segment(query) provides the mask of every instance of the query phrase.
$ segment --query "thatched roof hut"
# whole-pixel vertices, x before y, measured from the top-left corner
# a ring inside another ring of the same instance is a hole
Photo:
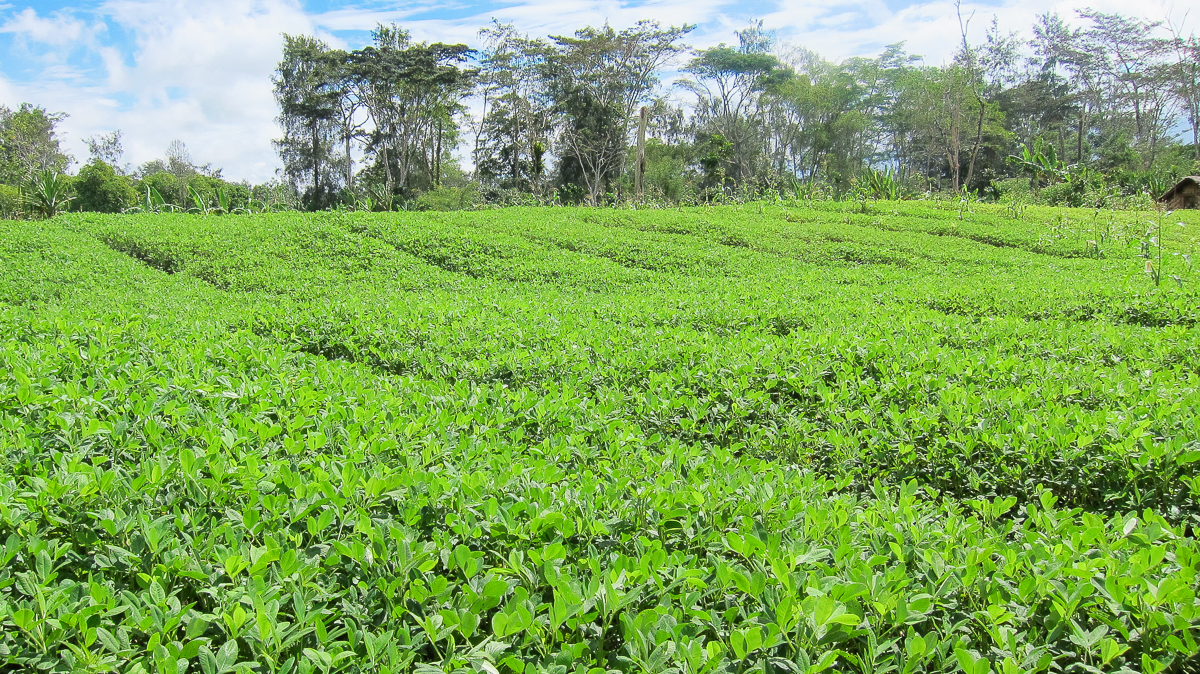
[[[1158,202],[1173,210],[1182,209],[1200,209],[1200,176],[1189,176],[1182,178],[1178,183],[1159,198]]]

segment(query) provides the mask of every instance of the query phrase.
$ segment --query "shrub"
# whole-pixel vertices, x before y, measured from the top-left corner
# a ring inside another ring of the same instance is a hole
[[[116,213],[136,203],[138,195],[130,181],[125,177],[116,173],[112,167],[101,160],[96,160],[82,167],[75,182],[78,210],[109,213]]]
[[[241,217],[69,214],[51,222],[0,222],[0,413],[0,670],[158,671],[430,671],[453,662],[491,671],[699,671],[1085,672],[1195,672],[1200,506],[1198,294],[1184,260],[1200,211],[1161,216],[994,206],[960,198],[878,204],[872,212],[821,201],[668,209],[526,208],[452,214],[274,213]],[[1150,248],[1133,245],[1150,219],[1158,235]],[[1151,251],[1161,287],[1141,277]]]
[[[1077,182],[1061,182],[1043,188],[1038,194],[1038,201],[1042,204],[1050,206],[1073,207],[1079,207],[1083,205],[1084,199],[1084,184]]]
[[[472,208],[476,205],[478,195],[475,189],[471,187],[460,188],[456,187],[442,187],[423,193],[417,198],[415,203],[417,210],[428,211],[446,211],[467,210]]]
[[[1002,203],[1008,203],[1016,201],[1020,201],[1029,202],[1034,201],[1034,195],[1027,178],[1011,178],[999,181],[993,184],[996,190],[1000,194],[998,200]]]
[[[52,169],[34,172],[24,187],[21,196],[22,205],[30,212],[49,218],[54,216],[66,209],[69,202],[75,199],[72,193],[73,179],[69,176],[57,172]]]
[[[20,189],[11,185],[0,184],[0,218],[7,218],[14,217],[20,210]]]
[[[144,195],[147,187],[152,187],[168,202],[178,206],[183,204],[184,200],[182,195],[185,189],[180,180],[174,175],[165,171],[159,171],[143,178],[138,188],[139,195]]]

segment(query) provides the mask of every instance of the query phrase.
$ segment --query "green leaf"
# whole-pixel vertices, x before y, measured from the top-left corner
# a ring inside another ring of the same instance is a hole
[[[991,671],[990,662],[985,658],[981,657],[977,657],[967,650],[962,648],[956,648],[955,653],[957,661],[965,674],[987,674]]]
[[[747,652],[751,653],[758,650],[761,648],[763,640],[761,629],[756,627],[744,631],[745,637],[745,644]]]
[[[221,647],[216,655],[215,662],[219,674],[232,671],[237,660],[239,649],[236,640],[232,639],[225,642]]]
[[[831,668],[836,662],[839,655],[839,651],[827,651],[821,655],[817,663],[813,664],[806,670],[806,674],[817,674]]]
[[[1192,450],[1179,454],[1176,458],[1176,463],[1179,465],[1186,465],[1200,460],[1200,450]]]
[[[155,580],[151,581],[149,588],[151,599],[156,605],[164,605],[166,598],[166,593],[162,586],[156,578]]]
[[[1102,664],[1107,666],[1116,658],[1129,650],[1129,646],[1120,643],[1110,638],[1106,638],[1100,641],[1100,653]]]
[[[189,660],[196,657],[199,653],[202,646],[204,646],[205,640],[195,639],[188,642],[178,653],[178,657],[184,660]]]
[[[208,627],[208,623],[205,619],[198,617],[194,617],[187,625],[185,636],[189,639],[194,639],[204,634]]]
[[[749,651],[745,641],[745,634],[741,631],[736,631],[730,635],[730,644],[735,656],[739,660],[744,660]]]
[[[480,621],[478,616],[469,611],[463,611],[459,616],[458,628],[464,637],[470,638],[475,632]]]
[[[495,614],[492,618],[492,628],[494,636],[498,639],[502,639],[510,634],[509,627],[510,618],[508,614],[502,612]]]
[[[15,625],[19,628],[26,631],[30,631],[35,623],[35,615],[33,611],[28,609],[20,609],[12,614],[11,618]]]
[[[217,662],[216,658],[210,649],[206,645],[201,647],[198,654],[201,667],[203,674],[219,674]]]
[[[455,568],[464,569],[467,562],[472,559],[472,554],[469,548],[460,544],[455,547],[451,556],[451,568]]]
[[[927,652],[928,648],[926,639],[920,635],[912,631],[910,627],[910,632],[905,641],[905,647],[910,659],[921,658]]]
[[[43,549],[38,551],[36,558],[36,571],[41,582],[44,583],[49,580],[52,570],[52,562],[47,551]]]
[[[302,651],[305,657],[314,664],[321,668],[321,670],[327,672],[333,664],[333,659],[331,655],[322,650],[318,650],[310,648],[306,648]]]

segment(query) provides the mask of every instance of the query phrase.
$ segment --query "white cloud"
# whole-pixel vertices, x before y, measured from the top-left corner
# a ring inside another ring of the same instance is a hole
[[[169,142],[177,137],[187,144],[195,161],[224,167],[227,178],[261,181],[272,177],[276,163],[270,140],[278,134],[274,121],[277,113],[269,79],[282,53],[281,33],[312,33],[315,27],[296,2],[285,0],[182,1],[174,0],[115,0],[100,7],[98,15],[134,38],[125,50],[110,46],[94,49],[104,72],[81,87],[79,73],[60,67],[44,69],[43,76],[29,83],[0,80],[0,100],[12,104],[27,100],[71,115],[62,125],[69,150],[80,160],[87,159],[83,138],[121,128],[126,141],[126,160],[135,164],[162,156]],[[28,10],[16,15],[21,26],[42,27],[47,20]]]
[[[136,164],[162,155],[169,141],[178,137],[188,145],[194,160],[225,167],[227,177],[264,180],[272,176],[274,153],[269,142],[277,133],[273,119],[277,113],[271,91],[270,77],[281,55],[281,33],[310,33],[315,27],[296,3],[283,0],[240,0],[216,2],[181,2],[177,0],[115,0],[102,7],[109,19],[136,37],[130,66],[118,54],[108,54],[109,76],[106,89],[123,92],[134,100],[126,111],[107,111],[108,128],[121,128],[129,139],[128,158]]]
[[[817,0],[779,0],[776,11],[761,17],[791,43],[808,48],[831,60],[838,61],[857,56],[868,57],[876,55],[888,44],[905,41],[907,51],[923,56],[926,63],[937,64],[951,60],[959,44],[960,30],[954,2],[950,0],[930,0],[892,11],[880,0],[824,2]],[[964,19],[970,19],[968,37],[974,43],[980,43],[994,15],[1003,31],[1016,31],[1027,38],[1038,15],[1057,11],[1069,24],[1082,25],[1075,11],[1089,7],[1102,12],[1120,13],[1157,21],[1172,15],[1178,20],[1183,18],[1183,12],[1163,0],[1144,0],[1131,8],[1127,0],[1007,0],[999,5],[968,1],[961,6]],[[1197,17],[1189,16],[1189,26],[1196,29]]]
[[[34,42],[55,46],[61,46],[79,42],[85,31],[85,25],[68,14],[57,13],[49,17],[41,17],[33,8],[25,8],[0,26],[0,33],[10,33]]]

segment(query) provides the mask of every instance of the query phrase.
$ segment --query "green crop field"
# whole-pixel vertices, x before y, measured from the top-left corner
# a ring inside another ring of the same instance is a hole
[[[818,203],[659,210],[543,208],[433,214],[295,213],[249,216],[74,214],[43,222],[0,221],[0,672],[597,672],[1200,672],[1200,543],[1200,272],[1190,266],[1200,238],[1200,212],[1160,214],[904,202]]]

